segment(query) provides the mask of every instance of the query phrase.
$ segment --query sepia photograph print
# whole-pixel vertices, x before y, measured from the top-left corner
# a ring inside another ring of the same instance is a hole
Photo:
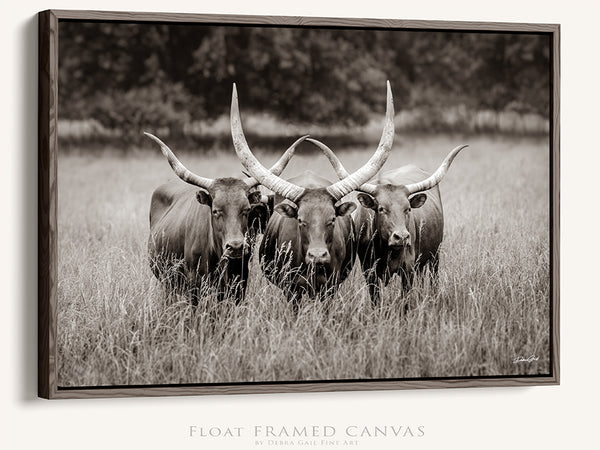
[[[558,383],[558,25],[441,22],[64,11],[40,12],[40,61],[39,396],[57,398],[535,385]]]

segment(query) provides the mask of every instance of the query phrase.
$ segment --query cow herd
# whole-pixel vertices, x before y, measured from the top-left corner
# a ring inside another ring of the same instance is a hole
[[[333,295],[350,273],[357,255],[374,304],[379,300],[380,283],[387,284],[395,273],[402,278],[402,290],[409,290],[415,277],[426,271],[435,278],[438,270],[438,252],[443,236],[443,209],[438,185],[456,156],[466,146],[462,145],[451,151],[432,176],[412,164],[384,172],[375,178],[389,156],[394,138],[394,110],[391,89],[388,81],[385,123],[379,145],[366,164],[350,174],[332,150],[320,141],[304,136],[298,139],[269,170],[263,166],[253,154],[245,138],[240,117],[236,87],[232,86],[231,131],[235,150],[248,177],[208,179],[190,172],[161,140],[146,132],[160,147],[176,175],[187,184],[173,181],[160,186],[153,192],[150,209],[150,233],[149,244],[150,264],[155,275],[170,290],[180,286],[197,305],[205,285],[215,288],[219,298],[232,297],[238,304],[244,297],[256,233],[264,233],[257,252],[261,269],[268,280],[279,287],[296,309],[303,295],[321,299]],[[322,151],[334,168],[339,180],[334,183],[308,170],[288,180],[279,176],[292,157],[298,144],[304,141],[310,142]],[[261,194],[258,184],[274,193],[268,196]],[[357,202],[346,198],[355,191]]]

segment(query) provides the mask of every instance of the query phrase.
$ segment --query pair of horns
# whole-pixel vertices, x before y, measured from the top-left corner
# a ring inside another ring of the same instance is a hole
[[[188,183],[203,188],[209,191],[214,184],[215,180],[197,175],[189,170],[180,162],[167,145],[158,138],[150,133],[144,132],[144,134],[156,142],[160,147],[163,154],[167,159],[174,172],[179,178]],[[276,163],[268,170],[275,175],[280,175],[287,165],[292,157],[298,144],[299,144],[308,138],[308,134],[296,140],[286,151]],[[250,189],[259,184],[259,181],[251,177],[243,180]]]
[[[305,189],[281,178],[279,176],[293,155],[297,145],[308,138],[308,135],[301,137],[289,147],[275,165],[268,170],[257,160],[248,146],[243,130],[240,117],[236,85],[234,83],[232,96],[231,115],[231,129],[234,146],[238,156],[251,177],[245,180],[246,184],[251,187],[261,184],[283,197],[295,202],[304,194]],[[363,185],[376,174],[387,160],[392,146],[394,135],[394,111],[391,87],[388,80],[387,85],[386,114],[384,127],[380,141],[376,151],[363,166],[351,174],[346,171],[332,151],[318,141],[310,140],[325,147],[328,152],[321,147],[332,163],[337,160],[337,165],[344,172],[338,172],[340,180],[326,188],[330,195],[337,200]],[[154,135],[145,132],[144,134],[156,142],[177,176],[187,183],[209,190],[214,184],[214,179],[203,177],[196,174],[187,169],[176,157],[167,145]]]
[[[405,186],[409,193],[409,195],[428,190],[439,184],[447,172],[454,159],[462,149],[468,147],[468,145],[459,145],[449,153],[435,172],[430,176],[421,182],[410,184]],[[307,140],[317,146],[324,154],[330,162],[339,179],[345,179],[349,176],[347,171],[344,167],[339,159],[330,148],[321,142],[311,138],[307,138]],[[356,189],[374,195],[377,184],[365,183]]]
[[[234,83],[232,96],[231,115],[231,128],[233,141],[236,152],[242,163],[252,177],[256,178],[262,185],[285,198],[295,202],[304,194],[305,189],[283,179],[267,170],[255,157],[247,144],[242,127],[239,111],[237,91]],[[386,117],[382,135],[377,149],[368,162],[352,174],[347,174],[342,179],[326,188],[332,197],[338,200],[359,187],[374,176],[380,169],[388,158],[392,146],[394,135],[394,111],[392,94],[390,84],[388,80],[387,85]]]

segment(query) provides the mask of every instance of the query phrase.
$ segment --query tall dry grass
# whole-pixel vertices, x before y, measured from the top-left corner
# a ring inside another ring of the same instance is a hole
[[[414,137],[397,137],[386,169],[411,162],[432,171],[452,147],[463,142],[471,144],[457,159],[441,186],[446,222],[438,282],[419,281],[405,299],[399,297],[399,280],[395,279],[383,291],[380,305],[372,307],[361,272],[356,269],[328,304],[305,299],[296,315],[279,289],[267,282],[253,258],[246,300],[236,307],[232,302],[219,302],[209,291],[195,309],[182,296],[166,294],[150,272],[146,249],[150,196],[155,187],[174,176],[158,150],[126,156],[72,154],[59,156],[58,385],[70,386],[389,378],[436,377],[484,375],[541,374],[549,372],[549,172],[548,143],[546,139],[445,136],[432,138]],[[240,168],[232,148],[197,157],[188,149],[174,149],[187,166],[207,177],[231,175]],[[284,174],[292,175],[308,168],[334,179],[334,173],[322,155],[304,154],[302,146]],[[374,148],[335,149],[349,169],[355,169],[367,160]],[[513,364],[515,356],[538,356],[540,360]],[[256,150],[266,166],[278,157]],[[410,302],[411,308],[403,315],[403,302]]]

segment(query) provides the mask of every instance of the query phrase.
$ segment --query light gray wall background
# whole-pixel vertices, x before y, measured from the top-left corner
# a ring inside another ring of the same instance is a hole
[[[600,162],[598,138],[599,74],[597,20],[599,16],[589,2],[575,0],[568,2],[506,0],[501,2],[451,1],[392,2],[384,0],[361,2],[306,0],[292,4],[267,0],[203,2],[184,0],[106,0],[102,2],[65,0],[12,2],[4,9],[2,82],[2,137],[0,247],[2,251],[0,277],[2,305],[0,332],[2,368],[0,372],[0,447],[9,449],[204,448],[254,448],[253,440],[224,440],[188,439],[188,426],[317,425],[425,425],[425,437],[408,441],[380,439],[363,443],[362,448],[532,448],[593,448],[598,443],[595,406],[599,397],[596,376],[600,369],[597,357],[599,303],[597,285],[596,255],[600,253],[597,235],[597,167]],[[285,15],[562,23],[562,156],[561,351],[562,385],[558,387],[439,390],[394,392],[133,399],[116,399],[85,401],[45,401],[36,398],[37,186],[37,11],[49,8]]]

